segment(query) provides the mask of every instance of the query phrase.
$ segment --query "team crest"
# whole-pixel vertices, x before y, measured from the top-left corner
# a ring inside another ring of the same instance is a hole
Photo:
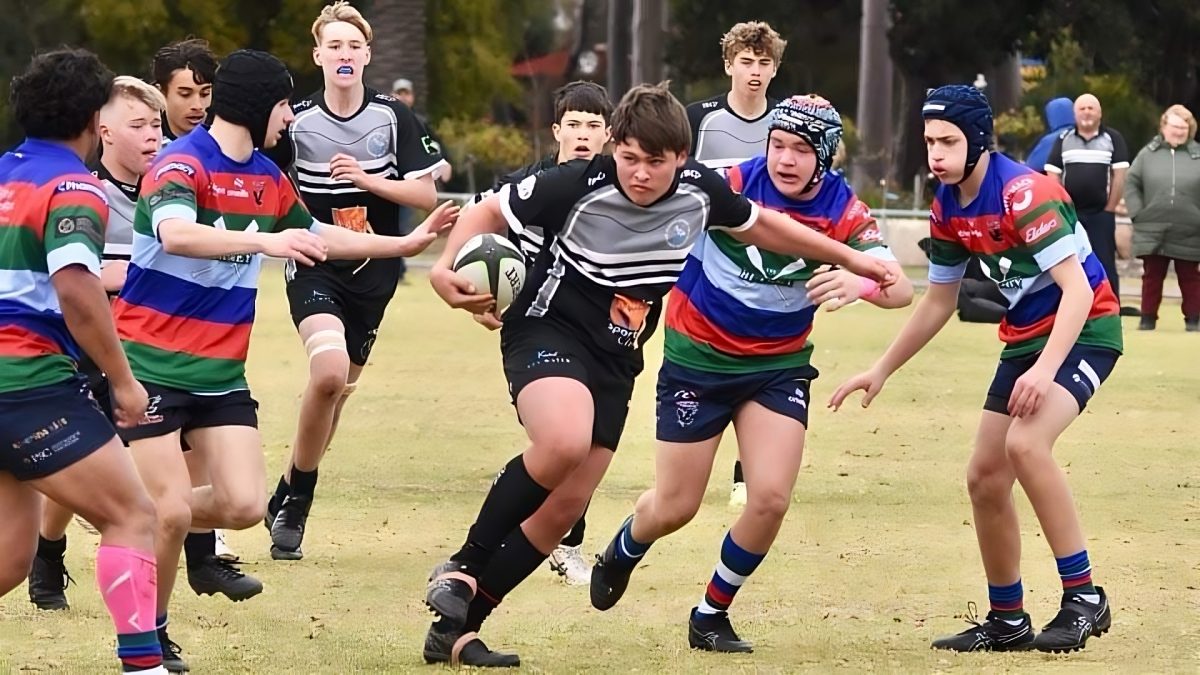
[[[665,231],[665,239],[668,246],[675,249],[681,248],[688,244],[691,237],[692,230],[688,223],[682,219],[677,219],[668,224]]]
[[[388,135],[382,131],[376,131],[369,136],[366,142],[366,147],[367,151],[372,157],[377,158],[384,156],[387,152],[388,148]]]

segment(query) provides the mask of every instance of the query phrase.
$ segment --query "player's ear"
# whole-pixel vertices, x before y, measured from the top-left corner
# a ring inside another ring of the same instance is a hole
[[[724,60],[724,71],[727,76],[732,76],[732,68],[733,64],[728,60]]]
[[[677,168],[682,168],[686,164],[688,157],[688,151],[682,151],[677,154],[676,165]]]
[[[314,47],[312,51],[313,61],[316,66],[321,67],[321,62],[319,56],[319,47]]]
[[[364,66],[370,64],[371,60],[372,53],[370,45],[365,45],[365,55]]]
[[[558,142],[561,144],[560,136],[561,128],[560,124],[556,122],[557,123],[552,124],[552,135],[556,142]]]

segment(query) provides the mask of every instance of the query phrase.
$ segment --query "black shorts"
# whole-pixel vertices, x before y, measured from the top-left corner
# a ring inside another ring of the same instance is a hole
[[[258,404],[246,389],[217,395],[200,395],[151,383],[142,382],[149,396],[149,404],[145,414],[136,427],[119,429],[120,436],[127,444],[133,441],[163,436],[179,430],[185,433],[194,429],[224,426],[237,426],[258,427],[257,410]]]
[[[85,377],[78,376],[65,381],[32,389],[0,393],[0,471],[6,471],[23,481],[41,478],[58,472],[81,460],[110,442],[116,435],[115,429],[91,395]]]
[[[753,401],[780,415],[797,420],[808,429],[811,380],[816,379],[818,371],[811,366],[749,373],[718,373],[693,369],[664,360],[657,382],[656,439],[662,441],[680,443],[693,443],[710,439],[722,432],[731,422],[736,411],[742,404]]]
[[[108,378],[90,358],[84,355],[80,358],[78,365],[79,371],[86,380],[91,394],[108,419],[115,424],[112,399]]]
[[[594,407],[592,443],[616,451],[625,425],[636,376],[643,370],[641,362],[601,353],[589,348],[566,330],[546,319],[506,318],[501,334],[503,365],[511,399],[514,406],[522,389],[534,381],[549,377],[564,377],[584,383],[592,395]]]
[[[1120,353],[1107,348],[1076,344],[1069,352],[1053,379],[1075,398],[1081,413],[1085,408],[1087,403],[1114,369]],[[983,409],[1008,416],[1008,403],[1017,380],[1034,365],[1041,352],[1033,354],[1001,360],[987,394]]]
[[[354,279],[346,279],[352,272],[323,264],[307,267],[288,262],[286,291],[293,323],[298,327],[303,320],[317,314],[335,315],[344,325],[348,355],[352,363],[362,366],[367,362],[387,307],[394,294],[397,281],[393,276],[390,284],[375,273],[367,284]],[[377,265],[382,261],[371,261],[367,265]]]

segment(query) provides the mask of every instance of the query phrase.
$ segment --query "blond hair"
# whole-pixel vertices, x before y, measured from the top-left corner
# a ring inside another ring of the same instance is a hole
[[[757,21],[750,21],[736,24],[723,36],[720,43],[724,60],[731,63],[737,54],[747,49],[760,56],[765,55],[771,57],[775,62],[775,66],[779,65],[787,43],[767,22]]]
[[[160,113],[166,110],[166,101],[163,93],[157,88],[136,77],[124,75],[113,78],[110,97],[105,107],[109,106],[121,98],[130,99],[142,102],[153,110]]]
[[[369,45],[373,38],[373,33],[370,25],[358,10],[352,6],[345,0],[338,0],[333,3],[324,7],[312,25],[312,33],[315,43],[319,46],[321,42],[321,33],[327,25],[338,22],[344,22],[354,26],[364,35],[366,41]]]
[[[1192,112],[1184,106],[1179,104],[1175,104],[1167,108],[1162,115],[1160,119],[1160,127],[1166,124],[1167,118],[1172,115],[1177,116],[1187,124],[1189,132],[1189,141],[1195,139],[1197,132],[1197,122]]]

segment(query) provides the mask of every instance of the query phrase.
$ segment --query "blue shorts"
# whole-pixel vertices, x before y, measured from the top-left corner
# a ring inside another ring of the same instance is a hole
[[[657,387],[657,439],[664,442],[689,443],[707,440],[721,433],[731,422],[735,412],[742,404],[753,401],[780,415],[797,420],[808,428],[809,383],[818,376],[818,371],[810,366],[742,374],[718,373],[698,370],[665,361],[659,372]]]
[[[8,472],[21,481],[43,478],[63,470],[94,452],[116,437],[116,430],[91,395],[86,378],[79,376],[56,384],[24,390],[0,393],[0,471]]]
[[[1077,344],[1069,351],[1053,380],[1068,391],[1075,399],[1081,412],[1113,370],[1121,353],[1107,348]],[[1001,360],[987,394],[983,409],[1008,416],[1008,403],[1017,380],[1035,364],[1041,352],[1033,354]]]

